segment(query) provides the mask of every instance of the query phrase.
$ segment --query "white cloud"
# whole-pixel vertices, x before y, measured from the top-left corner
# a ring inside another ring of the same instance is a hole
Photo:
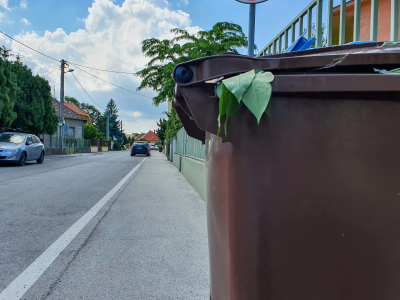
[[[26,25],[31,25],[31,24],[27,19],[23,18],[22,20],[21,18],[21,22],[22,22]]]
[[[55,58],[57,62],[32,51],[15,42],[12,42],[12,49],[24,55],[49,65],[49,67],[23,60],[31,67],[36,74],[47,74],[58,65],[58,61],[62,59],[82,65],[101,69],[131,72],[136,72],[144,68],[149,59],[143,56],[141,50],[141,41],[153,37],[161,39],[171,38],[170,29],[177,27],[185,28],[193,32],[201,29],[197,27],[192,27],[189,14],[178,10],[173,10],[162,3],[153,4],[153,0],[126,0],[120,5],[115,4],[112,0],[94,0],[84,21],[84,28],[67,34],[62,28],[52,31],[47,31],[40,35],[34,31],[27,31],[15,36],[16,39],[43,53]],[[101,106],[105,107],[110,97],[115,99],[120,110],[130,111],[130,115],[120,115],[125,125],[134,120],[133,128],[137,126],[138,122],[152,126],[146,130],[157,128],[156,123],[161,116],[162,110],[151,105],[152,100],[129,93],[92,77],[71,65],[71,68],[76,69],[74,73],[85,89]],[[109,73],[87,69],[85,70],[101,78],[133,91],[140,85],[140,78],[132,75]],[[51,86],[59,87],[59,72],[53,72],[47,78]],[[87,98],[85,94],[72,76],[66,76],[83,97]],[[76,94],[66,82],[66,96]],[[156,93],[148,90],[139,92],[152,97]],[[141,117],[132,117],[136,109],[141,112]],[[146,114],[144,119],[143,114],[149,112],[153,115]]]
[[[131,115],[135,118],[137,118],[141,117],[142,114],[140,112],[136,111]]]
[[[20,6],[22,9],[26,9],[28,4],[29,3],[25,0],[23,0],[20,2]]]
[[[184,5],[188,5],[189,3],[189,1],[187,0],[181,0],[180,2]]]
[[[4,14],[0,12],[0,21],[1,23],[3,16],[4,18]]]
[[[154,131],[158,128],[157,123],[160,120],[156,119],[148,119],[140,118],[130,122],[125,121],[123,124],[124,130],[124,132],[129,134],[136,133],[146,133],[150,130]]]
[[[10,8],[8,6],[8,0],[0,0],[0,6],[6,9],[6,10],[10,10]]]

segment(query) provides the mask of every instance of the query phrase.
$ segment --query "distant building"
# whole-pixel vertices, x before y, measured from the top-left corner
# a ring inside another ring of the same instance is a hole
[[[147,141],[149,143],[155,143],[159,141],[159,139],[157,135],[153,131],[149,131],[149,132],[137,138],[134,139],[137,140],[143,140],[143,139]]]
[[[139,133],[141,134],[137,134],[135,137],[135,140],[138,141],[141,139],[142,139],[142,138],[145,134],[144,133]]]
[[[79,114],[70,108],[66,105],[68,103],[64,103],[64,118],[65,122],[64,133],[67,135],[77,138],[83,138],[83,127],[89,122],[90,118],[90,116],[84,116],[81,114]],[[60,112],[60,102],[57,100],[53,98],[53,106],[56,112],[56,115],[59,116]]]
[[[81,116],[87,119],[88,120],[88,124],[92,124],[92,122],[90,116],[87,112],[80,108],[75,105],[74,103],[70,102],[64,102],[64,105]]]
[[[379,0],[378,17],[378,36],[377,41],[390,41],[391,4],[391,0]],[[360,41],[370,41],[371,6],[371,0],[361,0],[361,11],[360,34]],[[354,16],[354,0],[353,0],[346,3],[346,14],[345,43],[353,42]],[[339,35],[340,13],[340,6],[334,7],[333,17],[332,45],[339,45]]]

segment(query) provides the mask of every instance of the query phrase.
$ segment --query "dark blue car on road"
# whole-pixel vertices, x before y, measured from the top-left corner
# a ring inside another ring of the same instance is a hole
[[[131,152],[131,156],[135,156],[137,154],[141,154],[149,156],[150,150],[149,146],[147,142],[135,142],[132,147]]]

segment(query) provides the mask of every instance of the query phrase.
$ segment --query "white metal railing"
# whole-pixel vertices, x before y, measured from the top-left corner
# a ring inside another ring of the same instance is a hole
[[[323,39],[323,28],[322,24],[323,16],[322,9],[324,0],[314,0],[298,15],[277,35],[257,54],[258,57],[267,55],[280,53],[283,50],[282,45],[286,50],[289,46],[289,37],[291,44],[298,38],[306,33],[309,40],[312,36],[315,28],[316,41],[315,46],[321,48]],[[398,41],[399,31],[399,0],[391,0],[391,24],[390,41]],[[378,10],[379,0],[371,0],[370,41],[376,41],[378,34]],[[353,41],[360,41],[361,4],[361,0],[354,0],[354,14]],[[340,0],[339,40],[339,45],[345,44],[346,14],[346,10],[347,0]],[[333,0],[326,0],[328,5],[326,33],[326,46],[332,46],[333,22]],[[314,27],[312,21],[312,13],[316,6],[316,22]],[[307,23],[306,28],[303,28],[303,21],[307,15]],[[281,44],[283,40],[284,45]]]

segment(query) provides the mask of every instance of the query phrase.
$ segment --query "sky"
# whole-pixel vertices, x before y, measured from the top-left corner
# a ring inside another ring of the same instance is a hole
[[[60,99],[60,72],[57,68],[61,59],[94,68],[132,73],[142,70],[149,59],[143,56],[141,50],[141,41],[153,37],[161,39],[171,38],[170,29],[178,27],[193,30],[210,30],[216,22],[231,22],[241,25],[246,35],[248,30],[248,5],[232,0],[70,0],[66,1],[54,0],[0,0],[0,30],[29,46],[55,59],[51,59],[35,52],[0,34],[0,44],[23,56],[23,62],[31,68],[34,74],[45,75],[57,99]],[[118,88],[71,66],[75,72],[65,74],[65,95],[75,97],[80,101],[95,105],[102,112],[111,98],[115,100],[119,109],[119,115],[126,133],[146,132],[157,128],[157,121],[161,118],[166,118],[167,104],[163,103],[156,107],[152,104],[151,98],[157,94],[151,90],[136,91],[141,79],[131,74],[119,74],[86,69],[91,74],[124,88]],[[269,0],[256,6],[256,28],[255,43],[260,50],[305,8],[312,0]],[[239,49],[240,53],[245,54],[247,49]],[[339,5],[339,0],[334,0],[335,5]],[[78,80],[84,89],[80,87]]]

